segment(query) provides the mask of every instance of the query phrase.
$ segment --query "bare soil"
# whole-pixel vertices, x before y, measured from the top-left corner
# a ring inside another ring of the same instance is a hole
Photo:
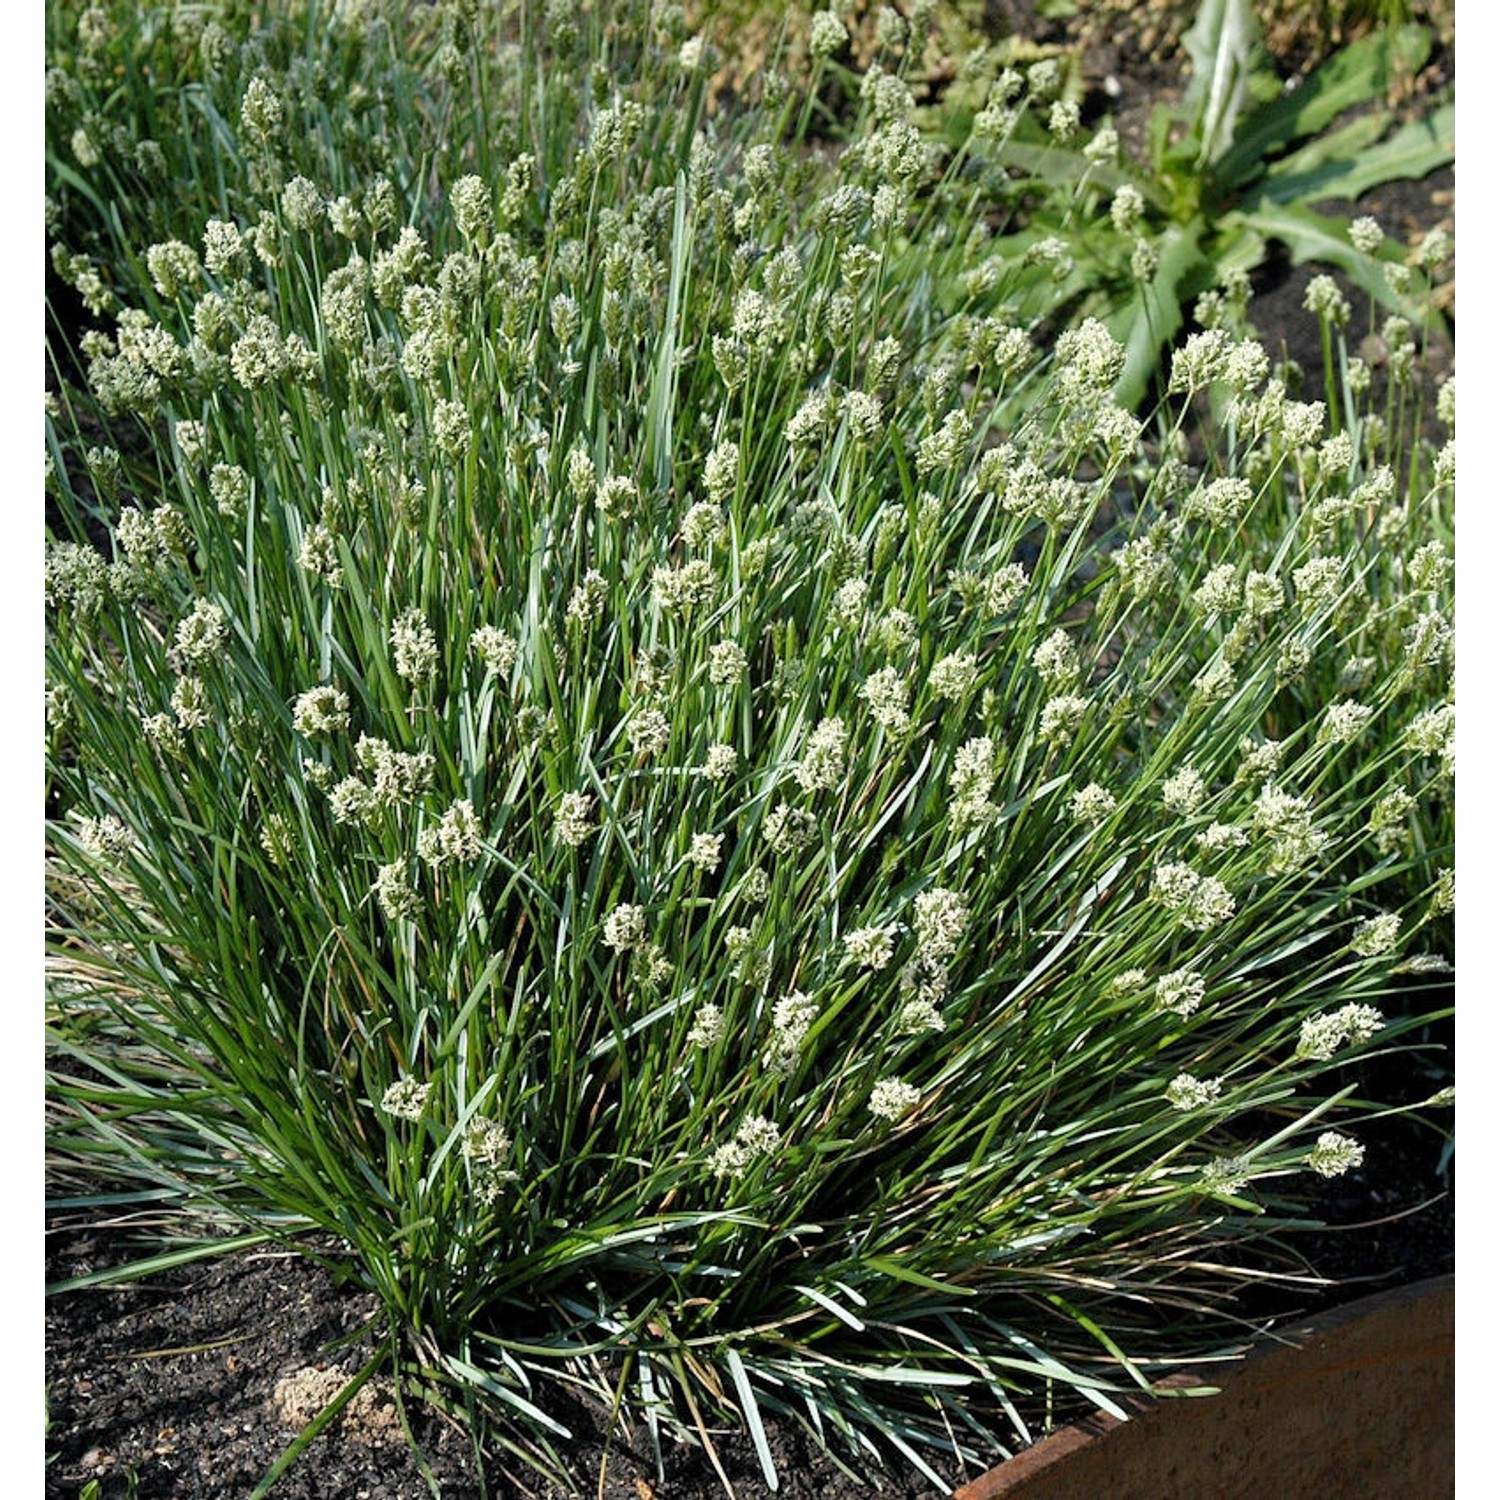
[[[329,1273],[299,1255],[243,1253],[117,1289],[92,1289],[48,1300],[47,1320],[49,1420],[46,1500],[73,1500],[88,1481],[98,1480],[100,1500],[243,1500],[371,1351],[367,1342],[331,1352],[326,1346],[362,1328],[375,1312],[374,1298],[336,1286]],[[432,1493],[406,1440],[392,1394],[377,1389],[374,1398],[327,1428],[273,1490],[276,1500],[414,1500]],[[571,1443],[554,1440],[579,1491],[613,1500],[688,1500],[725,1493],[701,1447],[665,1446],[659,1475],[646,1433],[607,1435],[607,1413],[558,1387],[542,1394],[542,1405],[576,1435]],[[482,1491],[470,1440],[454,1422],[411,1402],[405,1412],[422,1459],[445,1500],[563,1499],[571,1491],[546,1482],[497,1450],[486,1455]],[[777,1494],[793,1500],[876,1494],[907,1500],[934,1492],[921,1478],[895,1474],[860,1488],[797,1427],[772,1423],[767,1431],[782,1482]],[[740,1432],[709,1429],[721,1463],[741,1500],[769,1496],[752,1443]],[[49,1257],[49,1279],[77,1272],[116,1248],[109,1234],[58,1230]]]

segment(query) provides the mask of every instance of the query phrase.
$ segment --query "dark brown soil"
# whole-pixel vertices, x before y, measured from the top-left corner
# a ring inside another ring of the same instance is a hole
[[[73,1500],[87,1481],[98,1479],[100,1500],[137,1495],[144,1500],[243,1500],[295,1439],[298,1429],[286,1416],[288,1376],[315,1386],[318,1374],[331,1368],[353,1374],[371,1350],[366,1342],[331,1353],[326,1346],[359,1330],[375,1312],[373,1298],[338,1288],[327,1271],[296,1255],[241,1253],[114,1290],[91,1289],[49,1299],[47,1306],[49,1432],[47,1500]],[[558,1386],[541,1395],[542,1405],[575,1434],[574,1442],[554,1441],[579,1491],[616,1500],[692,1500],[725,1493],[701,1447],[663,1443],[663,1471],[659,1476],[646,1432],[606,1438],[607,1414]],[[274,1488],[276,1500],[409,1500],[432,1493],[388,1403],[345,1424],[332,1424]],[[445,1500],[562,1499],[569,1494],[496,1451],[486,1454],[482,1491],[469,1437],[443,1416],[414,1404],[407,1408],[414,1439]],[[930,1483],[914,1475],[892,1473],[857,1486],[798,1426],[769,1420],[766,1429],[781,1480],[777,1495],[793,1500],[882,1494],[904,1500],[934,1493]],[[728,1479],[742,1500],[769,1496],[753,1446],[742,1433],[710,1427],[710,1435]],[[56,1233],[48,1277],[80,1272],[110,1250],[109,1236],[72,1229]]]
[[[373,1299],[336,1287],[328,1273],[300,1256],[279,1252],[235,1255],[111,1290],[92,1289],[47,1299],[48,1500],[71,1500],[96,1479],[98,1500],[243,1500],[294,1439],[297,1429],[278,1411],[277,1384],[301,1371],[357,1368],[371,1345],[347,1341],[374,1316]],[[1292,1238],[1309,1267],[1337,1284],[1269,1295],[1244,1312],[1253,1319],[1317,1308],[1453,1270],[1453,1175],[1437,1132],[1398,1117],[1361,1127],[1367,1165],[1328,1185],[1321,1209],[1329,1228]],[[547,1483],[496,1448],[484,1458],[482,1486],[469,1436],[441,1414],[413,1405],[407,1412],[420,1463],[390,1406],[328,1429],[275,1487],[276,1500],[406,1500],[440,1491],[445,1500],[478,1500],[481,1495],[557,1500],[568,1491]],[[1119,120],[1125,142],[1139,141],[1151,107],[1181,90],[1183,62],[1172,46],[1172,3],[1156,0],[1125,13],[1111,0],[1091,9],[1109,15],[1109,28],[1038,20],[1033,0],[993,0],[994,29],[1082,46],[1092,97]],[[645,1434],[608,1434],[606,1415],[559,1386],[541,1400],[576,1436],[557,1445],[577,1492],[617,1500],[707,1500],[725,1490],[700,1445],[667,1447],[659,1473]],[[787,1500],[835,1500],[874,1493],[907,1498],[934,1493],[927,1481],[904,1471],[856,1483],[796,1424],[769,1422],[767,1431]],[[1300,304],[1312,270],[1272,259],[1257,275],[1251,318],[1274,355],[1285,353],[1317,380],[1322,356],[1316,321]],[[1410,243],[1438,222],[1453,226],[1453,172],[1448,169],[1421,183],[1397,183],[1365,195],[1356,211],[1378,217],[1389,235]],[[119,1232],[80,1223],[76,1215],[49,1223],[47,1280],[54,1283],[122,1259]],[[742,1433],[716,1429],[711,1434],[726,1475],[742,1500],[769,1497],[753,1447]],[[1420,1098],[1451,1073],[1451,1027],[1432,1079],[1410,1079],[1405,1097]],[[1452,345],[1441,344],[1423,370],[1430,388],[1452,371]],[[1367,332],[1363,296],[1354,295],[1353,345]],[[1452,52],[1439,57],[1451,84]]]

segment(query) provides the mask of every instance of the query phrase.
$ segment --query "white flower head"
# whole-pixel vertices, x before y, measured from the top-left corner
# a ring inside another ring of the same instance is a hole
[[[1343,590],[1343,581],[1346,565],[1343,558],[1319,555],[1295,570],[1292,575],[1295,592],[1299,600],[1307,610],[1330,604],[1338,599]]]
[[[466,1159],[485,1165],[495,1165],[504,1160],[512,1146],[511,1137],[498,1120],[476,1115],[465,1126],[461,1146],[462,1154]]]
[[[152,744],[164,755],[178,756],[184,753],[185,744],[178,721],[170,713],[159,713],[142,717],[141,728]],[[55,689],[48,697],[49,718],[54,711],[54,694],[66,689]]]
[[[1211,329],[1190,335],[1183,346],[1173,353],[1168,390],[1191,392],[1205,388],[1224,374],[1231,343],[1229,335],[1223,329]]]
[[[134,842],[134,836],[126,825],[114,815],[106,814],[99,818],[82,817],[78,820],[77,835],[80,844],[91,855],[100,860],[118,861],[128,853]]]
[[[920,956],[929,962],[940,963],[949,958],[956,952],[969,918],[969,907],[961,893],[947,888],[935,887],[919,894],[915,899],[913,925],[917,934]]]
[[[632,748],[638,755],[651,756],[658,754],[666,748],[670,740],[671,726],[664,713],[657,708],[648,708],[634,717],[628,729],[628,737]]]
[[[922,474],[957,469],[962,466],[973,431],[972,419],[960,408],[949,412],[940,426],[918,443],[916,459],[918,472]]]
[[[752,1115],[745,1118],[731,1140],[720,1145],[709,1158],[709,1170],[716,1176],[741,1177],[753,1166],[758,1158],[772,1154],[779,1149],[782,1141],[781,1131],[774,1122],[762,1116]]]
[[[646,915],[643,906],[624,903],[615,906],[606,918],[604,924],[604,942],[618,951],[624,951],[641,945],[645,938],[646,926]]]
[[[86,128],[80,127],[74,130],[70,138],[70,146],[79,165],[87,169],[98,165],[102,158],[93,138]]]
[[[1356,1045],[1371,1039],[1384,1025],[1383,1017],[1375,1007],[1351,1002],[1332,1013],[1321,1013],[1307,1019],[1302,1023],[1295,1055],[1297,1059],[1328,1060],[1345,1041]]]
[[[1154,986],[1157,1005],[1186,1019],[1194,1014],[1201,1005],[1205,995],[1206,986],[1202,975],[1191,969],[1179,969],[1161,975]]]
[[[158,294],[165,299],[171,300],[196,286],[201,281],[201,269],[196,251],[182,242],[173,240],[149,246],[146,256],[147,268]]]
[[[204,727],[210,722],[207,697],[203,682],[199,677],[183,676],[175,684],[171,698],[171,706],[180,727],[189,731]]]
[[[1272,618],[1282,610],[1285,602],[1284,590],[1280,579],[1273,573],[1252,570],[1245,578],[1244,608],[1253,619],[1260,620]]]
[[[257,75],[251,79],[242,98],[240,120],[242,129],[250,139],[261,145],[270,145],[281,130],[284,116],[284,103],[265,78]]]
[[[1181,768],[1163,783],[1163,802],[1168,811],[1184,816],[1195,813],[1206,796],[1206,788],[1202,777],[1196,769],[1189,765]]]
[[[926,1032],[943,1032],[946,1028],[946,1022],[936,1000],[930,996],[919,993],[908,997],[903,1002],[897,1016],[896,1029],[901,1035],[914,1035]]]
[[[989,801],[989,793],[1000,770],[994,741],[988,735],[971,739],[957,750],[949,781],[952,798],[949,809],[949,818],[956,829],[961,832],[987,823],[999,815],[1000,809]]]
[[[681,535],[684,542],[690,549],[699,550],[710,548],[724,540],[728,531],[722,507],[715,501],[698,501],[689,507],[684,515],[681,526]]]
[[[1384,232],[1378,221],[1370,216],[1361,216],[1351,222],[1349,228],[1350,243],[1358,250],[1366,254],[1374,254],[1383,242],[1385,237]]]
[[[432,442],[437,451],[455,461],[461,460],[469,448],[472,438],[472,423],[467,407],[462,401],[440,400],[434,403],[431,421]]]
[[[571,593],[565,616],[569,624],[583,626],[597,620],[602,614],[608,595],[608,584],[603,574],[590,568]]]
[[[840,717],[826,717],[809,735],[801,758],[794,770],[794,775],[804,791],[836,790],[843,780],[849,731]]]
[[[363,734],[355,746],[355,758],[361,770],[373,777],[373,796],[382,807],[389,807],[416,799],[431,788],[436,766],[435,757],[429,752],[398,752],[386,741]]]
[[[611,519],[624,519],[635,513],[640,504],[640,493],[635,481],[626,476],[609,476],[599,484],[596,490],[596,505],[605,516]]]
[[[305,692],[297,698],[293,711],[294,727],[298,733],[310,738],[333,735],[348,729],[350,721],[348,695],[341,689],[332,685],[321,685]]]
[[[978,676],[977,659],[972,653],[952,653],[944,656],[934,663],[928,678],[928,685],[936,696],[953,700],[964,698],[972,689]]]
[[[1241,741],[1239,748],[1242,758],[1235,776],[1236,783],[1251,783],[1268,781],[1279,774],[1283,753],[1282,741],[1269,740],[1258,743],[1247,737]]]
[[[721,861],[721,852],[723,836],[719,834],[701,833],[693,835],[687,857],[689,863],[698,870],[710,874],[717,870]]]
[[[1022,563],[1012,563],[1004,566],[984,581],[983,601],[987,612],[994,614],[1003,614],[1012,607],[1025,591],[1029,580]]]
[[[395,669],[398,675],[412,682],[424,680],[435,671],[438,659],[436,638],[422,611],[414,607],[405,611],[393,622],[390,633]]]
[[[1349,946],[1356,955],[1368,958],[1379,956],[1390,951],[1396,946],[1401,924],[1400,917],[1393,913],[1383,913],[1361,921],[1356,927]]]
[[[295,176],[287,182],[281,197],[281,212],[290,228],[302,230],[313,229],[324,208],[324,200],[316,185],[305,177]]]
[[[869,591],[869,584],[864,578],[852,578],[841,584],[834,594],[829,613],[830,622],[837,628],[848,630],[858,630],[863,622]]]
[[[260,846],[274,865],[284,868],[290,865],[295,848],[295,836],[291,822],[284,814],[274,812],[267,814],[259,836]]]
[[[1216,1194],[1231,1195],[1240,1192],[1254,1177],[1253,1163],[1244,1155],[1213,1158],[1202,1171],[1201,1185],[1204,1191]]]
[[[464,239],[481,247],[489,240],[494,224],[493,203],[491,189],[481,177],[468,175],[457,180],[450,190],[450,201],[454,214],[454,222]]]
[[[1058,628],[1036,648],[1030,660],[1049,688],[1053,690],[1073,684],[1077,679],[1081,669],[1078,653],[1066,631]]]
[[[788,1073],[795,1069],[804,1042],[817,1015],[817,1004],[802,991],[794,991],[774,1004],[772,1021],[772,1033],[764,1054],[764,1062],[773,1072]]]
[[[755,1154],[749,1147],[735,1138],[717,1147],[710,1156],[708,1163],[709,1170],[715,1177],[741,1177],[748,1171],[754,1162]]]
[[[726,780],[735,774],[738,764],[738,751],[734,746],[726,743],[715,743],[708,747],[704,762],[698,769],[698,773],[707,780],[716,782]]]
[[[1250,839],[1249,833],[1237,825],[1214,822],[1194,835],[1194,843],[1207,853],[1221,853],[1248,846]]]
[[[225,279],[246,274],[250,265],[240,230],[234,222],[212,219],[205,224],[204,241],[204,262],[211,274]]]
[[[410,1076],[399,1079],[389,1086],[382,1096],[380,1107],[386,1113],[394,1117],[415,1121],[421,1118],[432,1088],[431,1083],[420,1083]]]
[[[379,816],[379,805],[371,788],[356,776],[350,776],[342,779],[329,790],[329,805],[335,821],[342,824],[371,826]],[[432,848],[436,857],[436,830],[427,830],[432,836]]]
[[[1111,202],[1110,215],[1114,227],[1123,234],[1129,234],[1134,230],[1144,211],[1145,205],[1144,197],[1138,188],[1128,182],[1117,189]]]
[[[579,792],[567,792],[560,800],[554,823],[554,831],[560,843],[575,848],[581,846],[597,829],[591,818],[594,799],[591,795]]]
[[[882,404],[879,397],[870,393],[856,390],[848,392],[844,397],[843,408],[845,419],[851,436],[856,443],[869,444],[877,439],[882,429]]]
[[[1209,571],[1193,595],[1193,602],[1208,614],[1233,612],[1239,608],[1243,595],[1243,585],[1236,565],[1231,563],[1217,566]]]
[[[764,820],[763,835],[772,852],[779,855],[793,854],[813,843],[819,834],[819,823],[816,815],[809,809],[794,807],[786,803],[779,803]]]
[[[1332,277],[1325,274],[1313,276],[1304,293],[1303,308],[1336,327],[1343,327],[1348,323],[1351,309],[1349,303]]]
[[[1076,328],[1066,331],[1058,338],[1056,352],[1059,383],[1069,395],[1082,398],[1107,394],[1116,383],[1125,367],[1127,351],[1098,318],[1087,318]]]
[[[304,532],[297,561],[301,568],[322,578],[330,588],[338,588],[342,583],[343,577],[336,540],[327,526],[319,522],[308,527]]]
[[[1201,518],[1216,526],[1234,525],[1250,506],[1253,492],[1249,482],[1241,478],[1221,477],[1211,481],[1188,496],[1183,503],[1182,514],[1189,519]]]
[[[908,710],[908,688],[899,671],[892,666],[878,670],[865,679],[859,691],[869,706],[873,717],[881,727],[894,734],[904,733],[910,726],[911,720]]]
[[[812,14],[808,49],[815,58],[824,58],[838,51],[848,40],[848,33],[844,23],[836,11],[829,9]]]
[[[1114,794],[1095,781],[1075,791],[1070,801],[1070,813],[1075,820],[1092,824],[1100,822],[1109,817],[1117,809],[1117,800]]]
[[[575,497],[581,501],[594,493],[597,485],[597,469],[592,457],[584,445],[578,444],[568,454],[565,471],[567,482]]]
[[[250,478],[244,469],[237,465],[217,463],[212,466],[209,477],[209,492],[220,515],[232,520],[242,519],[247,509],[250,491]],[[187,424],[179,424],[179,440],[182,427]]]
[[[872,633],[872,639],[883,650],[893,655],[906,655],[917,640],[917,623],[914,616],[907,610],[897,607],[889,610],[877,621]]]
[[[1367,827],[1375,838],[1377,849],[1382,853],[1392,853],[1403,847],[1407,840],[1407,820],[1417,807],[1417,801],[1411,794],[1398,787],[1383,795],[1372,808]]]
[[[1119,149],[1119,138],[1117,130],[1113,126],[1105,125],[1100,128],[1083,149],[1083,154],[1086,160],[1095,165],[1111,163],[1118,159]]]
[[[721,1007],[712,1003],[706,1003],[699,1007],[688,1035],[688,1041],[697,1048],[708,1049],[718,1044],[725,1034],[725,1022]]]
[[[411,920],[419,914],[422,904],[420,894],[411,882],[405,859],[379,866],[376,880],[372,889],[380,908],[389,921]]]
[[[487,672],[492,672],[502,677],[509,674],[519,657],[520,647],[518,641],[504,630],[492,625],[483,625],[475,629],[470,638],[470,650],[477,656]]]
[[[1221,655],[1195,677],[1192,684],[1194,693],[1204,702],[1217,702],[1229,697],[1235,687],[1235,679],[1232,664]]]
[[[1318,401],[1309,403],[1286,402],[1281,412],[1281,428],[1283,441],[1290,450],[1315,446],[1324,435],[1327,411],[1325,403]]]
[[[717,588],[717,580],[711,563],[706,558],[693,558],[677,568],[659,567],[654,570],[652,584],[654,602],[667,614],[683,615],[695,608],[711,603]]]
[[[895,1077],[879,1079],[872,1088],[868,1103],[869,1111],[879,1118],[895,1122],[902,1118],[921,1102],[921,1089]]]
[[[848,958],[859,966],[878,971],[884,969],[892,959],[894,952],[895,923],[857,928],[843,934],[843,941]]]
[[[1236,909],[1235,901],[1223,883],[1214,877],[1202,876],[1183,863],[1169,862],[1156,867],[1153,872],[1151,894],[1172,912],[1183,925],[1194,931],[1207,931],[1228,921]]]
[[[1342,700],[1329,705],[1317,732],[1317,743],[1342,745],[1350,742],[1359,736],[1373,717],[1375,710],[1352,700]]]
[[[782,1132],[774,1122],[762,1116],[752,1115],[745,1119],[736,1132],[736,1138],[749,1146],[752,1150],[762,1153],[770,1152],[778,1149],[782,1141]]]
[[[1362,1165],[1365,1157],[1365,1149],[1360,1143],[1335,1131],[1328,1131],[1320,1134],[1308,1158],[1308,1167],[1323,1178],[1334,1178]]]
[[[1042,739],[1049,741],[1065,739],[1078,731],[1089,706],[1089,699],[1073,693],[1053,696],[1044,703],[1038,725],[1038,731]]]
[[[1434,755],[1442,754],[1454,735],[1456,720],[1455,707],[1449,703],[1419,713],[1406,728],[1404,741],[1408,749],[1417,754]]]
[[[1168,1086],[1165,1097],[1174,1109],[1188,1111],[1206,1106],[1216,1101],[1221,1093],[1223,1080],[1219,1078],[1201,1080],[1186,1072],[1176,1076]]]
[[[178,625],[175,636],[176,650],[184,660],[195,663],[212,658],[221,652],[228,635],[228,627],[224,609],[216,603],[200,598],[195,603],[192,610]]]
[[[426,831],[429,837],[424,851],[419,844],[419,851],[428,862],[436,866],[452,861],[461,862],[476,860],[482,852],[482,838],[478,817],[472,804],[468,799],[461,799],[454,802],[444,813],[437,827]]]

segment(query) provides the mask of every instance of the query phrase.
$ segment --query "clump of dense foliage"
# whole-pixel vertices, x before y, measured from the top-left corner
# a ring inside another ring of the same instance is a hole
[[[1299,401],[1243,328],[1244,286],[1232,280],[1144,415],[1117,402],[1125,349],[1094,320],[1039,340],[1027,298],[1069,255],[1065,241],[998,258],[955,157],[914,128],[904,70],[922,25],[890,12],[845,142],[804,150],[802,131],[843,24],[830,12],[738,108],[704,113],[713,46],[663,6],[346,4],[51,8],[48,101],[52,261],[93,315],[75,348],[53,338],[47,563],[51,1134],[59,1192],[153,1205],[209,1251],[267,1236],[297,1245],[380,1297],[388,1360],[413,1392],[457,1394],[488,1433],[557,1466],[542,1381],[561,1374],[662,1432],[736,1408],[762,1447],[760,1410],[788,1414],[864,1462],[896,1449],[939,1481],[1035,1433],[1041,1401],[1065,1387],[1094,1399],[1226,1334],[1207,1317],[1234,1285],[1235,1243],[1296,1212],[1363,1155],[1348,1065],[1421,1025],[1420,975],[1447,971],[1452,946],[1452,447],[1428,443],[1399,368],[1378,412],[1365,368],[1342,351],[1338,290],[1321,286],[1332,401]],[[1077,184],[1078,232],[1112,211],[1109,189]],[[1007,99],[1050,85],[1045,72],[996,80]]]

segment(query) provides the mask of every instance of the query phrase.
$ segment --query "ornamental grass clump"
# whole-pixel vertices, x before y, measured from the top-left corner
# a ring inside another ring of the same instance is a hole
[[[1203,333],[1145,419],[1114,404],[1124,349],[1094,321],[1045,346],[1015,316],[981,239],[925,215],[935,150],[912,128],[895,58],[839,150],[800,160],[782,148],[798,101],[786,80],[740,111],[702,113],[707,52],[666,9],[553,7],[523,30],[477,5],[292,7],[260,32],[229,6],[183,57],[182,108],[213,112],[212,134],[173,136],[164,104],[101,90],[83,51],[63,87],[100,157],[54,167],[102,283],[113,328],[92,330],[46,421],[55,519],[47,549],[51,1140],[59,1195],[150,1204],[203,1254],[274,1238],[379,1298],[378,1363],[555,1474],[568,1451],[547,1382],[569,1380],[660,1441],[738,1412],[772,1473],[761,1413],[780,1413],[863,1465],[900,1454],[941,1486],[1038,1434],[1060,1389],[1103,1406],[1171,1361],[1226,1345],[1241,1242],[1317,1209],[1325,1180],[1362,1161],[1354,1062],[1413,1034],[1423,1007],[1391,993],[1452,955],[1452,454],[1289,394],[1256,346]],[[176,199],[137,200],[113,176],[147,107]],[[165,46],[155,12],[115,22],[136,52]],[[984,297],[951,294],[979,266]]]

